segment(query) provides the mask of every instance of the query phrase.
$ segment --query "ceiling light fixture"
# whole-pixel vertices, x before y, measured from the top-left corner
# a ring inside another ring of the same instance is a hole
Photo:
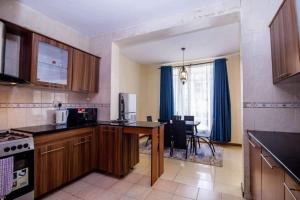
[[[182,66],[179,73],[179,78],[183,85],[184,85],[188,78],[188,74],[185,66],[185,62],[184,61],[185,61],[184,54],[186,48],[182,47],[184,48],[181,48],[183,56],[183,62]]]

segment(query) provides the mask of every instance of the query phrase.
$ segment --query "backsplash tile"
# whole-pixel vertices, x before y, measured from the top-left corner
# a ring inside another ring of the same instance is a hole
[[[110,103],[95,103],[94,101],[100,102],[94,97],[98,95],[77,93],[71,92],[56,91],[47,89],[35,89],[28,87],[20,86],[22,87],[16,87],[0,86],[0,130],[5,130],[7,129],[20,127],[49,124],[53,124],[55,120],[55,116],[54,116],[56,108],[54,106],[54,102],[62,102],[62,107],[67,108],[75,108],[79,107],[84,108],[91,107],[98,108],[99,115],[98,116],[99,119],[109,119]]]
[[[295,103],[291,102],[283,103],[265,102],[244,102],[243,107],[246,108],[300,108],[300,103]]]

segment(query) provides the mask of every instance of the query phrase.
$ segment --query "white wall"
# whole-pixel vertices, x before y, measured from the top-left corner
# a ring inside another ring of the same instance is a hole
[[[300,132],[300,109],[288,108],[282,107],[280,103],[284,103],[288,102],[295,103],[300,103],[300,98],[299,94],[300,88],[300,84],[296,83],[273,85],[272,80],[272,69],[271,52],[269,24],[283,0],[242,0],[241,11],[241,54],[243,77],[243,96],[244,106],[243,110],[244,140],[244,181],[246,194],[249,195],[250,187],[249,160],[249,148],[247,140],[246,129],[277,131],[285,131]],[[262,103],[275,103],[280,108],[255,108],[255,104]],[[252,104],[245,104],[249,102]]]

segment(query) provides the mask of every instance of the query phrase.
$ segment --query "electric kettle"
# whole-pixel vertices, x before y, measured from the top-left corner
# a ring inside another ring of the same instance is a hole
[[[67,120],[69,112],[68,110],[56,110],[56,124],[66,124],[67,122]]]

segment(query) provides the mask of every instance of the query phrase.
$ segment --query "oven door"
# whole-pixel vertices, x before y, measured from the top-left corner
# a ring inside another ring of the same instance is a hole
[[[12,192],[4,198],[6,199],[4,200],[12,200],[25,195],[26,196],[25,194],[32,192],[34,189],[34,150],[30,150],[30,151],[23,152],[18,154],[12,155],[14,158],[14,166],[13,181],[13,185]]]

